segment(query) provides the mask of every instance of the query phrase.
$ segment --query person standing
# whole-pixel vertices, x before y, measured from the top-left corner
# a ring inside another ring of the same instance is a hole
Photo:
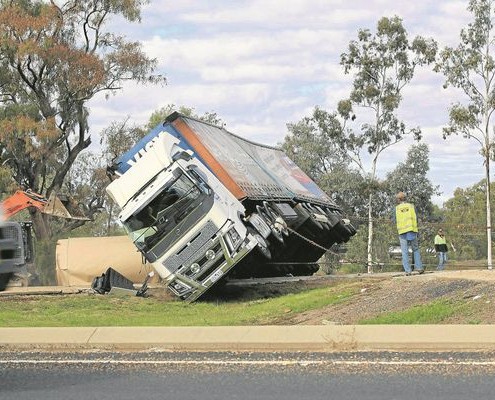
[[[445,269],[445,264],[447,261],[447,256],[448,248],[443,230],[441,227],[438,231],[437,235],[435,236],[434,241],[435,250],[438,256],[439,262],[437,268],[440,271]]]
[[[397,205],[395,211],[395,217],[399,238],[401,248],[403,268],[407,276],[411,275],[412,270],[409,261],[409,247],[411,247],[413,254],[414,267],[418,272],[420,274],[424,273],[424,270],[421,259],[418,240],[418,227],[416,214],[414,205],[410,203],[406,202],[406,196],[402,191],[396,194]]]

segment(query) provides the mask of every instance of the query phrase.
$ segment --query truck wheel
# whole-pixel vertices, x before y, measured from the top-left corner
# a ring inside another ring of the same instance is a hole
[[[264,207],[257,205],[256,208],[259,215],[263,218],[270,228],[272,233],[272,236],[278,241],[282,244],[284,244],[284,240],[282,234],[274,225],[274,220],[272,220],[272,218],[267,212]]]
[[[0,274],[0,291],[6,290],[5,289],[10,280],[13,275],[13,272],[7,272],[9,273],[4,273]]]
[[[310,223],[315,226],[318,230],[325,230],[325,229],[322,224],[314,219],[311,215],[312,214],[312,210],[307,207],[306,203],[300,203],[301,207],[303,212],[308,213],[307,218],[308,223]]]
[[[255,230],[249,227],[248,228],[248,233],[252,234],[256,240],[257,242],[257,249],[260,254],[265,258],[270,261],[272,257],[271,252],[269,248],[269,244],[263,236],[261,235]]]
[[[307,209],[313,214],[321,214],[325,216],[327,215],[320,209],[318,207],[311,204],[307,204]],[[328,223],[324,222],[319,222],[324,230],[329,230],[331,229]]]
[[[289,236],[289,232],[287,228],[287,225],[281,215],[276,211],[275,211],[273,207],[269,205],[267,201],[263,202],[263,206],[266,211],[271,217],[274,224],[277,223],[279,227],[279,231],[285,236]]]

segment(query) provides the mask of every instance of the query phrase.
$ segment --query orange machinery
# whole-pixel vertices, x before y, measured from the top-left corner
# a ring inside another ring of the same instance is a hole
[[[69,200],[63,200],[53,193],[47,200],[45,197],[30,190],[18,190],[12,195],[6,198],[1,204],[4,211],[4,217],[7,219],[21,211],[29,207],[34,207],[41,211],[40,212],[62,218],[73,219],[88,220],[78,209],[72,206],[71,205]]]

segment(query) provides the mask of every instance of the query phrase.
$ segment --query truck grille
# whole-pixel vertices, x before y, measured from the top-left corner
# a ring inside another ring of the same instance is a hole
[[[206,278],[220,266],[222,265],[225,260],[222,249],[221,245],[218,241],[211,249],[215,254],[214,258],[210,260],[205,256],[201,257],[199,260],[195,261],[195,264],[199,265],[199,271],[195,272],[191,271],[189,263],[182,268],[180,272],[189,277],[194,279],[199,282],[201,282]]]
[[[14,250],[10,253],[8,253],[12,255],[9,257],[4,258],[14,259],[14,263],[19,264],[24,264],[24,254],[22,246],[18,244],[23,243],[22,231],[20,225],[10,222],[5,222],[2,228],[3,234],[4,239],[8,239],[12,240],[15,244]]]
[[[178,270],[181,266],[186,264],[188,265],[193,262],[195,257],[198,257],[198,254],[202,255],[214,245],[217,229],[213,222],[208,221],[198,234],[188,243],[174,255],[169,258],[163,265],[172,273]]]
[[[8,250],[1,250],[0,253],[0,260],[9,260],[13,259],[15,253],[14,250],[10,249],[6,249]]]

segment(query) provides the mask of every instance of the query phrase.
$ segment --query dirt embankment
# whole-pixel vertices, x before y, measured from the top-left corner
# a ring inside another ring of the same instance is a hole
[[[439,300],[447,300],[457,304],[462,304],[461,309],[453,315],[440,322],[446,324],[495,324],[495,271],[452,271],[425,273],[424,275],[414,275],[407,277],[400,274],[387,277],[357,277],[347,284],[356,285],[357,293],[351,299],[339,304],[295,315],[289,315],[275,322],[279,324],[301,324],[310,325],[333,324],[354,324],[361,320],[370,318],[386,313],[405,310],[415,306],[429,303]]]

